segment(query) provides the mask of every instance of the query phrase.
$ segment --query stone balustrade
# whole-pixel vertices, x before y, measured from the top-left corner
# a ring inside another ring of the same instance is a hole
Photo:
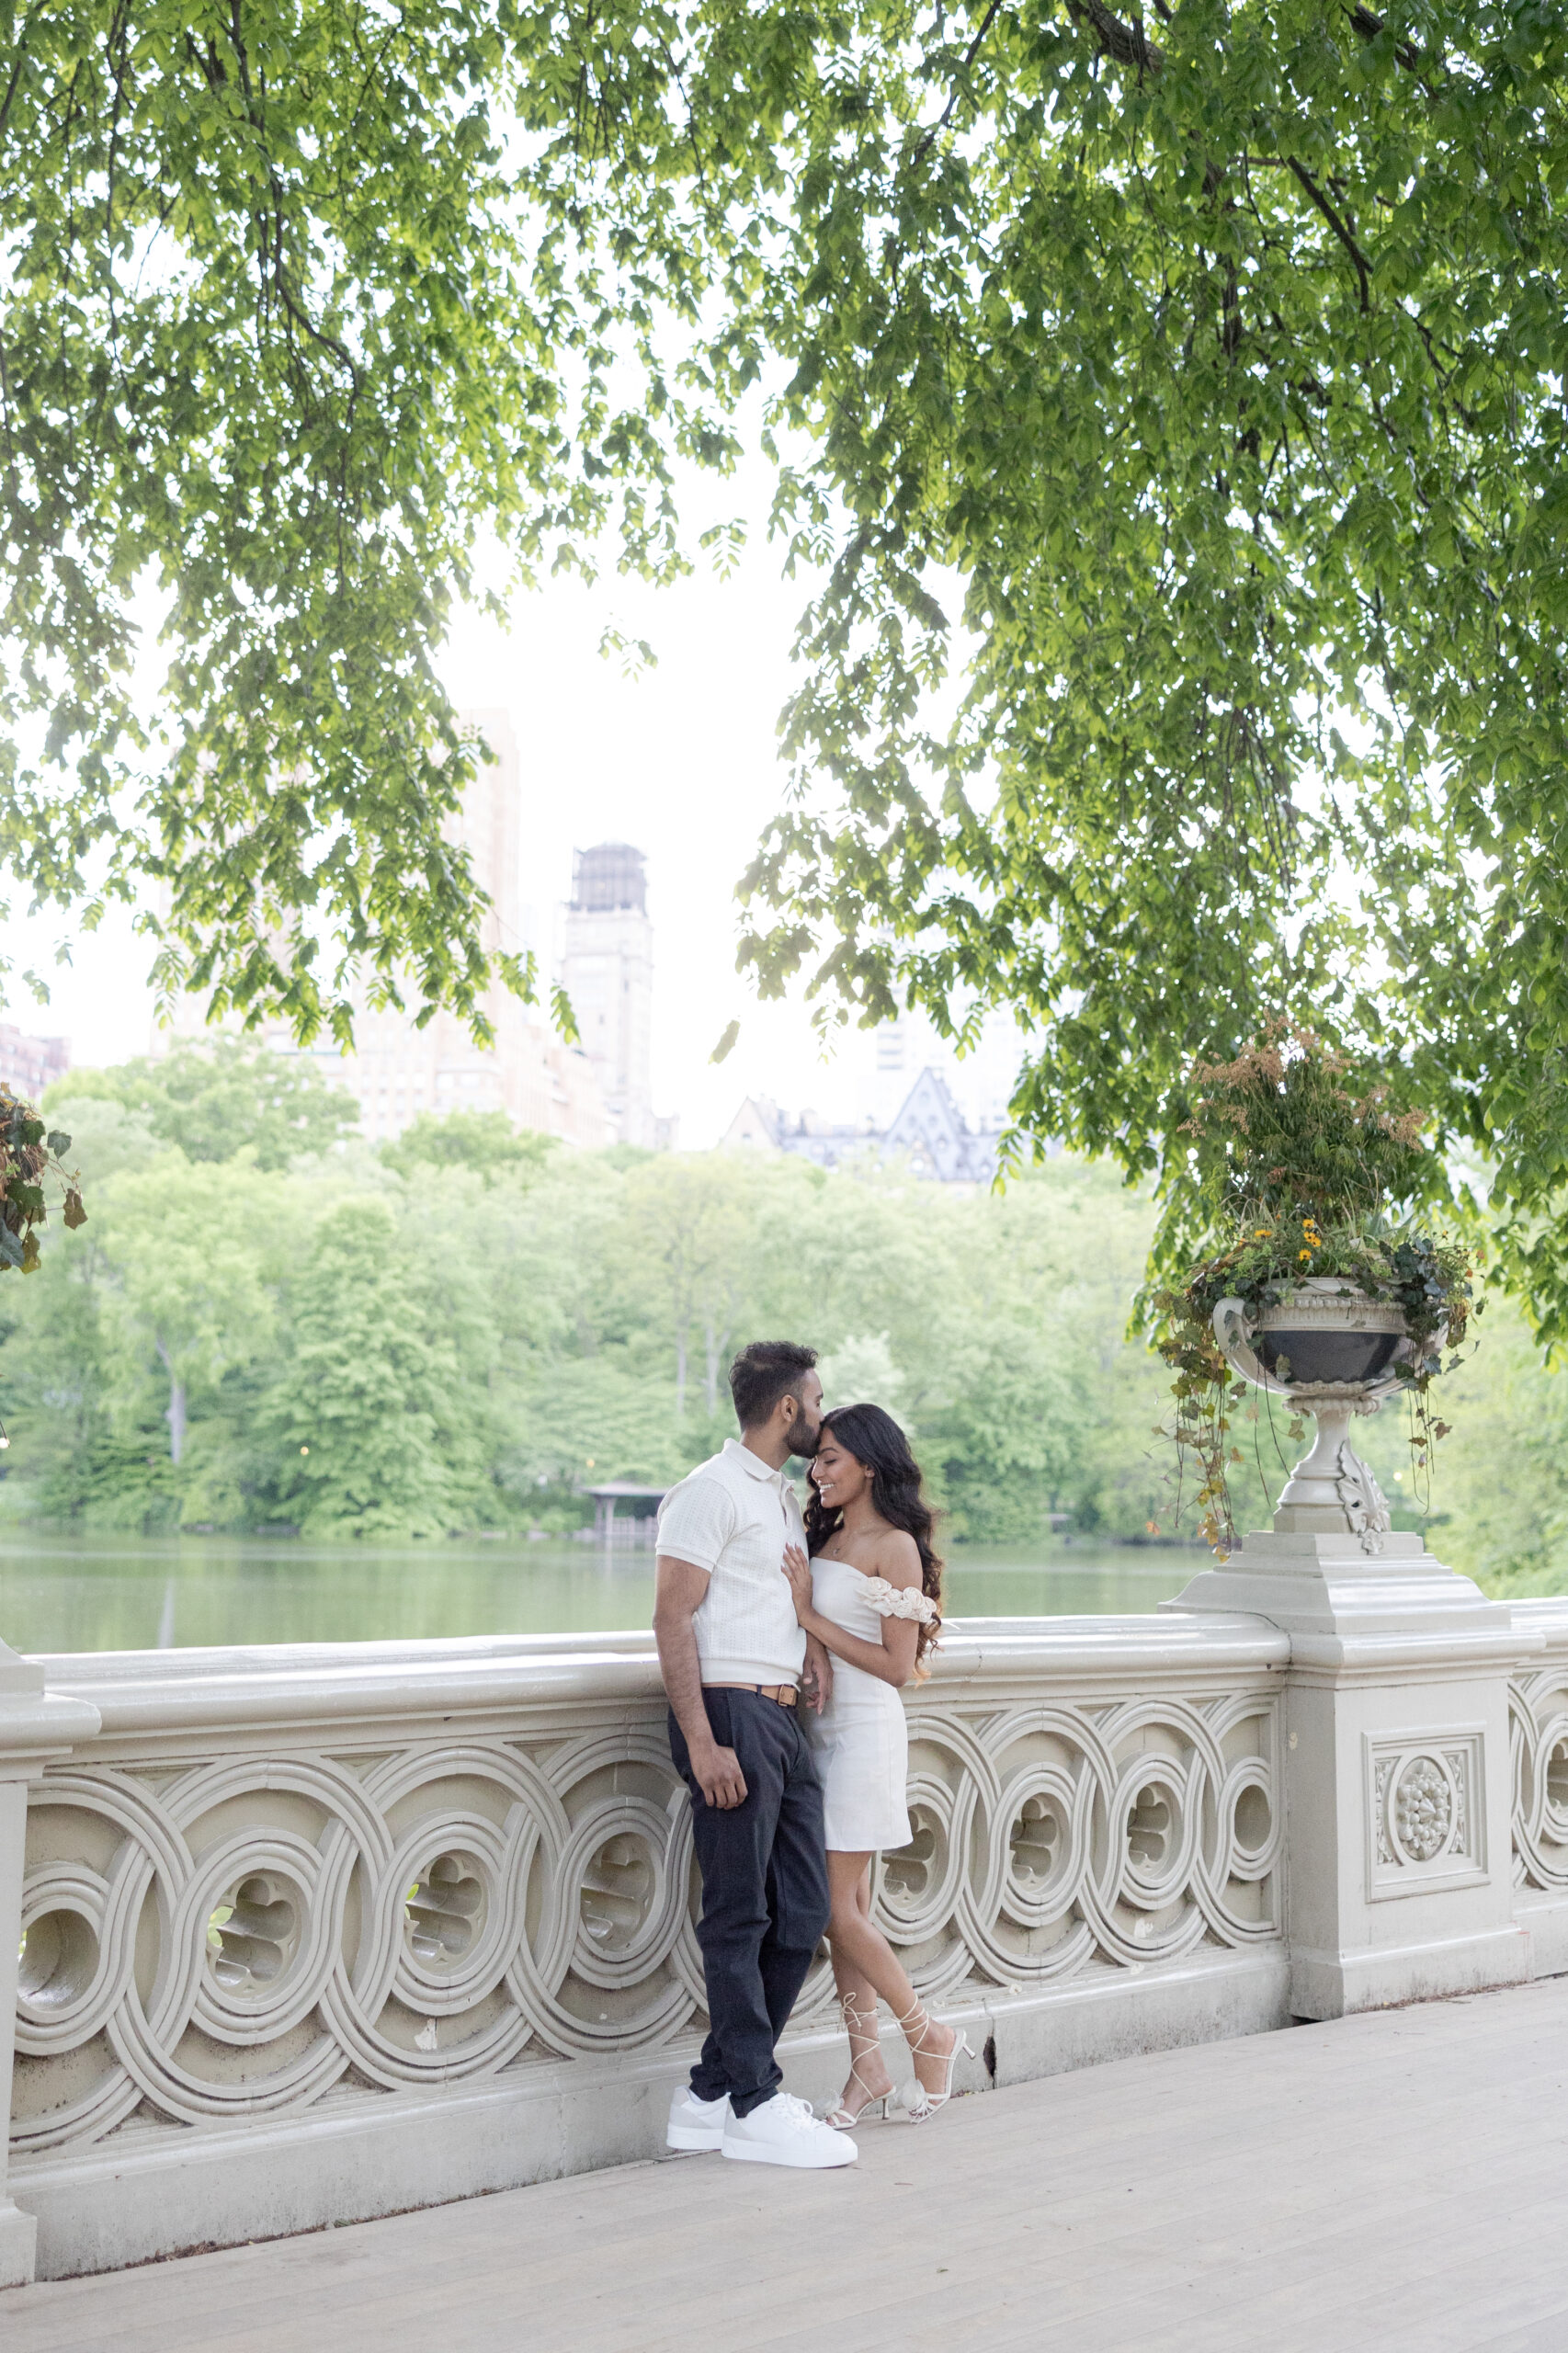
[[[672,1771],[652,1641],[635,1634],[93,1655],[15,1663],[33,1732],[10,1739],[28,1775],[26,1859],[8,1881],[0,1815],[0,1949],[17,1947],[6,1908],[21,1901],[9,2177],[0,2208],[0,2279],[28,2276],[34,2217],[39,2270],[50,2276],[374,2214],[655,2152],[667,2098],[704,2027],[687,1799]],[[877,1913],[923,1994],[971,2029],[970,2089],[1172,2042],[1259,2030],[1363,1997],[1326,1994],[1312,1886],[1324,1819],[1346,1800],[1375,1940],[1403,1893],[1404,1918],[1437,1923],[1382,1951],[1369,1999],[1503,1978],[1568,1960],[1568,1602],[1481,1613],[1462,1671],[1513,1692],[1515,1881],[1499,1895],[1511,1958],[1498,1965],[1495,1906],[1456,1940],[1435,1909],[1453,1888],[1492,1897],[1486,1707],[1442,1699],[1440,1734],[1425,1734],[1409,1690],[1456,1662],[1357,1670],[1405,1694],[1349,1793],[1336,1767],[1311,1803],[1322,1689],[1347,1675],[1298,1631],[1188,1597],[1157,1618],[962,1621],[949,1629],[932,1680],[910,1693],[912,1842],[881,1865]],[[843,2075],[830,1972],[818,1961],[784,2050],[790,2088],[822,2098]]]
[[[688,1804],[671,1766],[652,1641],[642,1635],[67,1657],[40,1661],[50,1689],[97,1713],[100,1728],[32,1783],[12,2109],[11,2194],[40,2221],[48,2270],[390,2209],[655,2149],[666,2097],[703,2027]],[[1278,1785],[1284,1640],[1256,1621],[1138,1619],[980,1622],[950,1631],[932,1681],[911,1693],[913,1841],[881,1870],[878,1911],[922,1991],[980,2024],[986,2081],[1149,2042],[1274,2023],[1283,2014]],[[807,1983],[790,2050],[790,2081],[824,2095],[842,2062],[825,1960]],[[1046,2029],[1051,1997],[1076,2003],[1071,2025]]]

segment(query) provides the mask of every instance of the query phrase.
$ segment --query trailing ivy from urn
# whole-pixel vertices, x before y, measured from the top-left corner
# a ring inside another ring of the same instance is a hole
[[[30,1105],[0,1086],[0,1274],[14,1267],[31,1274],[40,1263],[39,1229],[47,1220],[46,1179],[58,1184],[62,1194],[62,1222],[71,1230],[86,1222],[78,1174],[66,1170],[62,1156],[71,1150],[71,1135],[47,1130],[46,1122]]]
[[[1345,1290],[1401,1310],[1413,1349],[1397,1374],[1410,1399],[1412,1460],[1419,1479],[1429,1475],[1434,1446],[1449,1428],[1431,1410],[1428,1392],[1449,1347],[1450,1368],[1480,1302],[1472,1300],[1473,1255],[1464,1242],[1440,1231],[1419,1205],[1441,1189],[1421,1136],[1424,1114],[1392,1108],[1386,1086],[1358,1087],[1346,1061],[1309,1030],[1277,1019],[1230,1064],[1196,1063],[1190,1075],[1197,1093],[1180,1132],[1188,1139],[1187,1217],[1201,1228],[1200,1254],[1178,1284],[1154,1292],[1157,1345],[1173,1375],[1174,1438],[1182,1465],[1195,1465],[1199,1532],[1223,1557],[1236,1542],[1227,1473],[1243,1460],[1232,1426],[1247,1390],[1217,1344],[1213,1318],[1221,1300],[1236,1300],[1251,1313],[1288,1303],[1306,1279],[1340,1279]],[[1298,1414],[1289,1425],[1292,1440],[1304,1435]]]

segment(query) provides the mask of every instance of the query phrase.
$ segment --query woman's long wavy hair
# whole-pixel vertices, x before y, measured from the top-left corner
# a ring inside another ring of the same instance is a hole
[[[822,1425],[870,1475],[873,1509],[891,1526],[912,1535],[921,1561],[923,1591],[941,1612],[943,1563],[931,1545],[937,1517],[924,1496],[922,1473],[902,1428],[883,1408],[867,1402],[835,1408],[823,1415]],[[815,1556],[842,1524],[842,1507],[825,1507],[812,1481],[804,1518],[808,1552]],[[925,1658],[938,1638],[942,1620],[939,1616],[917,1628],[915,1677],[922,1680],[930,1673]]]

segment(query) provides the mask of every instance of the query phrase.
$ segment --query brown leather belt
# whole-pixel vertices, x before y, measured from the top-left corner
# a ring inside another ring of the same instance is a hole
[[[733,1682],[705,1683],[703,1689],[744,1690],[769,1699],[781,1707],[791,1708],[797,1705],[799,1697],[797,1688],[790,1684],[769,1685]]]

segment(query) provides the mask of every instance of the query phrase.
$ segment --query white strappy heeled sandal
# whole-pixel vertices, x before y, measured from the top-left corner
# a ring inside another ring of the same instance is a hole
[[[929,2092],[916,2076],[898,2098],[914,2124],[926,2121],[946,2105],[951,2095],[951,2079],[954,2065],[960,2052],[972,2058],[975,2054],[965,2034],[957,2032],[951,2048],[944,2053],[927,2048],[925,2039],[933,2022],[918,2000],[898,2022],[907,2040],[913,2060],[925,2055],[946,2060],[942,2088]],[[909,2039],[912,2025],[916,2029],[914,2039]]]
[[[880,2095],[870,2089],[860,2071],[861,2060],[874,2051],[880,2055],[877,2010],[868,2013],[856,2010],[850,1995],[841,1999],[840,2008],[851,2048],[850,2078],[866,2096],[854,2110],[842,2103],[825,2115],[824,2120],[835,2131],[848,2131],[866,2120],[871,2109],[879,2109],[882,2121],[887,2120],[890,2102],[897,2100],[896,2087]],[[864,2047],[857,2051],[856,2039],[861,2038]]]

